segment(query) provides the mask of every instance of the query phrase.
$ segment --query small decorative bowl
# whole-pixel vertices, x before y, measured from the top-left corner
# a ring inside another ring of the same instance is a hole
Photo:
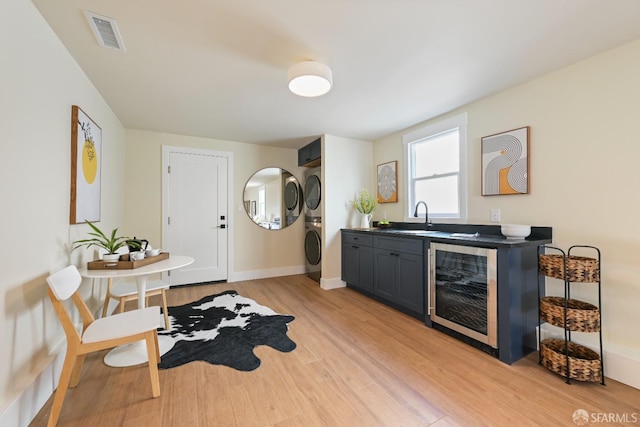
[[[160,251],[160,249],[147,249],[146,252],[146,256],[148,257],[152,256],[156,256],[159,255]]]
[[[378,223],[377,226],[379,228],[389,228],[391,227],[391,223],[382,224]]]
[[[503,224],[501,227],[501,233],[508,239],[520,239],[520,240],[524,239],[531,234],[531,226],[527,225]]]

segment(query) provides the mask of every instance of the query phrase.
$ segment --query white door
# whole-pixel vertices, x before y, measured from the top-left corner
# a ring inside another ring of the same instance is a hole
[[[163,250],[178,255],[188,255],[196,260],[190,266],[170,272],[169,282],[173,285],[178,285],[227,280],[228,236],[228,163],[230,159],[226,154],[186,148],[164,146],[163,151]]]

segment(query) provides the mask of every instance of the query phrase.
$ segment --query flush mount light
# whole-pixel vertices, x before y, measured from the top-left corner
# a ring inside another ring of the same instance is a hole
[[[290,68],[288,73],[289,89],[295,94],[305,97],[316,97],[326,94],[332,88],[332,73],[330,68],[324,64],[312,61],[305,61],[296,64]]]

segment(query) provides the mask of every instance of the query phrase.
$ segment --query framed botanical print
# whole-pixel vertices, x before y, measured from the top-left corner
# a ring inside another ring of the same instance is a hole
[[[102,130],[87,114],[74,104],[72,108],[71,139],[71,181],[70,204],[70,224],[74,224],[100,220],[101,182],[101,160]]]
[[[397,172],[397,161],[392,161],[390,162],[378,165],[377,170],[377,197],[379,203],[389,203],[398,201]]]

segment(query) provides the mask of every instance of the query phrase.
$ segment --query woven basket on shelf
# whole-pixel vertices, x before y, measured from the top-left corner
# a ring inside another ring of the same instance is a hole
[[[566,257],[567,280],[571,282],[596,282],[600,280],[600,274],[599,261],[593,258],[570,255]],[[564,256],[555,254],[541,254],[539,257],[539,273],[546,276],[564,280],[565,279],[564,266]]]
[[[566,326],[570,331],[587,332],[598,332],[600,329],[600,310],[595,305],[575,299],[569,299],[567,302]],[[540,315],[541,319],[553,325],[561,327],[565,326],[564,318],[565,304],[565,298],[549,296],[540,299]]]
[[[569,366],[569,378],[580,381],[591,382],[599,382],[602,376],[600,357],[596,352],[586,347],[572,342],[568,342]],[[542,364],[550,370],[565,377],[567,376],[567,360],[565,352],[565,341],[558,339],[547,339],[541,342],[541,348]]]

